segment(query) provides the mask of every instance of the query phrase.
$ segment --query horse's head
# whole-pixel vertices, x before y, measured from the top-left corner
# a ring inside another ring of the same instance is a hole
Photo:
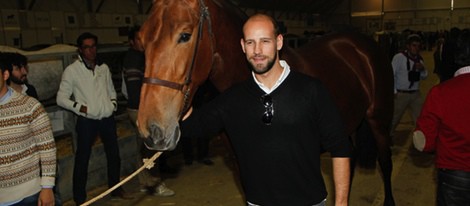
[[[158,150],[169,150],[174,149],[180,137],[179,122],[181,116],[188,108],[197,88],[207,77],[211,69],[213,54],[213,47],[211,27],[211,22],[208,9],[202,0],[154,0],[151,14],[141,28],[139,36],[145,51],[146,61],[146,66],[140,101],[137,123],[141,134],[145,139],[146,146],[151,149]]]

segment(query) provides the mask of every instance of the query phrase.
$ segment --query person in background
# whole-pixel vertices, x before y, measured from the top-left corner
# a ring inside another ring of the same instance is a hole
[[[53,187],[55,186],[56,166],[56,148],[50,121],[47,113],[41,104],[37,99],[22,94],[16,91],[7,85],[7,81],[12,77],[13,69],[9,61],[10,56],[0,52],[0,67],[1,71],[0,86],[0,206],[7,206],[13,205],[18,206],[47,206],[60,205],[54,197]]]
[[[9,86],[18,92],[35,98],[38,99],[38,95],[36,90],[34,86],[30,84],[28,84],[27,79],[28,69],[27,64],[27,60],[26,56],[23,55],[18,53],[13,53],[9,52],[4,54],[6,58],[6,61],[10,63],[12,67],[12,72],[10,76]]]
[[[442,47],[441,56],[441,69],[440,69],[438,74],[440,78],[440,82],[444,82],[449,79],[453,78],[455,72],[458,68],[458,67],[455,63],[454,59],[455,55],[456,45],[457,38],[459,37],[461,31],[458,27],[454,27],[450,29],[448,37],[446,38]]]
[[[141,167],[143,163],[142,159],[151,157],[156,152],[147,149],[143,142],[139,132],[138,132],[136,123],[139,104],[140,99],[140,95],[145,67],[145,57],[142,46],[140,45],[137,34],[139,30],[139,27],[134,27],[129,32],[128,39],[130,46],[123,60],[124,80],[127,97],[127,112],[129,116],[129,119],[135,131],[138,155],[137,156],[137,168]],[[142,192],[147,192],[157,196],[172,196],[176,193],[167,187],[160,177],[153,177],[149,170],[145,169],[138,176]]]
[[[255,14],[248,19],[243,27],[243,37],[240,42],[253,75],[246,80],[228,89],[200,109],[186,114],[181,123],[181,138],[191,137],[214,136],[224,129],[230,139],[239,164],[240,176],[248,206],[302,205],[325,206],[327,193],[321,171],[320,158],[322,151],[329,152],[332,158],[333,175],[335,191],[335,206],[348,205],[348,199],[350,183],[350,159],[352,147],[337,108],[326,88],[320,81],[309,76],[291,70],[287,62],[279,59],[279,52],[283,46],[283,37],[276,22],[272,17],[262,14]]]
[[[456,42],[455,49],[455,56],[454,61],[459,68],[455,73],[453,78],[433,87],[429,92],[418,120],[413,136],[414,146],[420,151],[431,152],[435,152],[435,165],[438,169],[437,196],[437,206],[455,206],[470,205],[470,129],[469,125],[470,119],[470,94],[469,90],[470,86],[470,30],[464,30]]]
[[[218,93],[217,89],[213,85],[211,82],[207,81],[199,87],[193,99],[192,104],[194,108],[200,108],[204,104],[215,97]],[[211,138],[207,136],[202,137],[196,137],[197,158],[197,162],[206,165],[210,166],[215,163],[209,158],[209,147]],[[186,165],[192,165],[194,159],[194,155],[193,151],[194,147],[192,138],[181,138],[182,143],[183,157]]]
[[[395,93],[394,106],[394,111],[390,134],[393,137],[396,128],[406,110],[410,107],[413,121],[416,124],[416,120],[420,113],[423,100],[419,88],[419,82],[427,77],[428,73],[424,66],[424,61],[420,54],[421,43],[421,39],[417,34],[412,34],[407,37],[406,50],[396,54],[393,58],[391,63],[392,65],[394,77],[394,89]]]
[[[77,204],[81,204],[85,202],[87,197],[86,187],[88,174],[88,165],[93,144],[99,133],[103,144],[107,160],[108,188],[116,185],[120,180],[121,161],[119,151],[116,123],[114,117],[114,113],[117,109],[116,93],[113,84],[111,74],[107,65],[101,62],[97,58],[97,51],[98,37],[88,32],[84,32],[77,39],[78,55],[78,59],[70,65],[64,70],[56,100],[58,105],[77,114],[76,126],[77,138],[77,148],[75,153],[75,157],[73,175],[73,199]],[[134,198],[126,193],[120,186],[110,194],[114,197],[118,197],[124,199]]]
[[[442,51],[445,40],[442,36],[441,38],[440,37],[436,42],[436,49],[433,53],[434,67],[433,74],[434,72],[437,76],[438,74],[439,79],[443,79],[441,77],[441,72],[443,68],[442,63]]]

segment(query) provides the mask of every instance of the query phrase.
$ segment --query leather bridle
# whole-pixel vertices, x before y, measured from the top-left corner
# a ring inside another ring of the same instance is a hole
[[[208,8],[204,3],[204,0],[199,0],[200,6],[200,14],[199,18],[197,38],[196,43],[192,57],[191,63],[189,67],[189,71],[186,76],[184,83],[180,83],[161,79],[154,77],[143,77],[143,83],[147,84],[163,86],[180,91],[184,94],[184,104],[181,113],[187,110],[189,106],[189,98],[191,90],[189,86],[191,82],[192,78],[192,73],[194,69],[194,66],[198,49],[199,43],[201,41],[202,37],[204,22],[207,18],[208,25],[208,29],[210,36],[212,36],[212,32],[210,16]],[[212,51],[213,49],[213,45],[211,45]]]

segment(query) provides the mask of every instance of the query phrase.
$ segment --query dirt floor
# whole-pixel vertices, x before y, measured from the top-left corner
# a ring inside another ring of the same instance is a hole
[[[108,196],[91,205],[116,206],[165,206],[172,205],[195,206],[207,205],[216,206],[240,206],[245,205],[245,201],[232,171],[233,164],[226,151],[223,142],[218,138],[214,138],[210,145],[211,157],[215,164],[211,166],[202,165],[196,162],[189,166],[185,166],[181,152],[175,151],[168,160],[171,166],[179,169],[178,174],[173,176],[165,176],[165,182],[167,186],[175,191],[176,195],[172,197],[157,197],[140,193],[136,177],[124,186],[125,190],[131,193],[135,198],[131,200],[113,200]],[[409,114],[405,114],[397,130],[392,149],[393,168],[392,181],[393,189],[396,205],[402,206],[435,205],[435,171],[433,161],[433,155],[419,152],[413,148],[410,133],[414,127]],[[368,170],[357,167],[352,185],[350,199],[350,205],[369,205],[378,206],[383,204],[383,188],[379,169]],[[325,153],[322,157],[322,167],[329,194],[327,204],[334,205],[331,171],[331,160]],[[437,83],[437,77],[432,73],[433,65],[431,52],[422,52],[430,75],[422,84],[423,95],[427,93],[431,86]],[[106,187],[101,187],[89,192],[89,199],[104,191]],[[67,206],[74,205],[70,201],[63,204]]]

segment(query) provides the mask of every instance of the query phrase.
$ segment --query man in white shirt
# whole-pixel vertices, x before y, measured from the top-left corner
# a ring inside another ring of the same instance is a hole
[[[60,106],[73,112],[77,115],[76,129],[77,133],[77,148],[75,156],[73,179],[73,195],[74,201],[78,204],[83,204],[86,200],[86,186],[88,171],[88,164],[91,152],[92,146],[99,133],[102,141],[107,159],[108,183],[108,187],[112,187],[120,181],[120,157],[117,139],[116,124],[113,113],[117,110],[116,94],[112,80],[111,74],[107,65],[97,60],[97,49],[98,37],[90,33],[86,32],[78,36],[77,43],[79,58],[65,69],[62,78],[57,96],[57,104]],[[126,194],[121,187],[112,192],[112,196],[128,199],[133,197]]]
[[[407,108],[410,108],[414,124],[420,113],[423,102],[424,101],[419,90],[419,82],[427,77],[428,73],[424,66],[423,58],[419,55],[421,44],[421,39],[417,34],[413,34],[407,37],[407,48],[406,50],[395,55],[392,60],[392,65],[394,76],[394,87],[395,91],[394,112],[391,128],[390,135],[394,137],[394,132],[399,122]]]

